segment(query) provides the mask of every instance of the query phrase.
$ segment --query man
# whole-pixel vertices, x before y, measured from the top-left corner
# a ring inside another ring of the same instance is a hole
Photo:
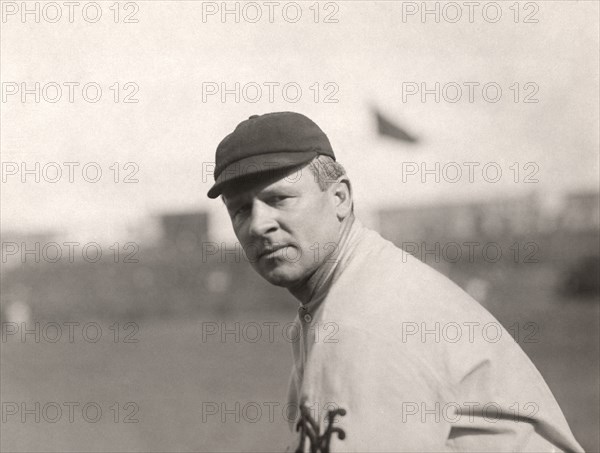
[[[328,138],[314,122],[298,113],[284,112],[250,117],[223,139],[216,150],[215,183],[207,195],[212,199],[222,195],[236,235],[256,271],[270,283],[287,288],[301,304],[295,322],[301,334],[293,346],[294,364],[290,382],[289,401],[296,410],[292,430],[294,440],[288,452],[370,451],[494,451],[582,451],[571,432],[559,406],[536,368],[500,324],[480,305],[449,280],[362,225],[354,216],[351,184],[342,166],[338,164]],[[337,335],[325,339],[324,326]]]

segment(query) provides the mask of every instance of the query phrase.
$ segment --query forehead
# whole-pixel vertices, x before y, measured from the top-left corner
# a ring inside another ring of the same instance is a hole
[[[292,192],[297,194],[311,191],[319,187],[312,173],[307,166],[280,172],[262,175],[260,177],[244,179],[237,181],[229,186],[224,188],[222,195],[225,203],[229,204],[243,200],[250,199],[265,194],[269,194],[279,192]]]

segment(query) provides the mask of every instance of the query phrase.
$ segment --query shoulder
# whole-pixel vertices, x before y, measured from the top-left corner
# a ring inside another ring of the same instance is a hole
[[[390,316],[398,315],[425,316],[433,315],[438,317],[446,313],[454,315],[461,313],[471,316],[479,314],[485,317],[489,315],[485,309],[461,288],[444,275],[383,238],[375,231],[365,228],[353,254],[353,258],[348,262],[331,290],[329,298],[338,299],[347,307],[351,307],[355,309],[368,307],[370,313],[385,312]]]
[[[369,342],[372,348],[387,344],[385,349],[390,359],[396,358],[404,360],[411,358],[430,373],[439,375],[442,382],[450,375],[459,380],[469,368],[515,346],[509,334],[489,312],[450,279],[384,239],[374,231],[366,230],[353,258],[347,265],[331,289],[323,306],[323,318],[339,325],[340,332],[354,338]]]

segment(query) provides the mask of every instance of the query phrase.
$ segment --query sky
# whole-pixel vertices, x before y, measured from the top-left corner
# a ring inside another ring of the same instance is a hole
[[[154,219],[164,212],[209,211],[212,238],[228,240],[234,237],[221,201],[207,199],[215,148],[223,137],[250,115],[292,110],[308,115],[327,133],[339,161],[345,165],[353,185],[357,214],[371,225],[378,208],[492,199],[535,192],[547,199],[574,190],[598,190],[599,149],[598,1],[481,2],[471,15],[464,2],[427,2],[429,9],[440,8],[439,23],[433,14],[421,16],[421,2],[278,2],[270,19],[268,2],[226,3],[240,14],[221,16],[221,2],[143,1],[120,3],[116,24],[114,2],[97,2],[103,15],[95,22],[96,7],[83,1],[69,22],[67,7],[58,1],[60,20],[56,8],[40,1],[39,24],[33,14],[21,17],[20,2],[3,2],[0,45],[2,91],[0,145],[2,166],[1,225],[3,231],[32,232],[50,229],[69,239],[114,241],[151,231]],[[377,136],[373,106],[420,139],[413,145]],[[40,103],[29,93],[22,102],[22,88],[34,90],[39,82]],[[23,178],[22,167],[35,170]],[[469,102],[469,86],[473,87],[473,102]],[[431,92],[421,99],[422,88]]]

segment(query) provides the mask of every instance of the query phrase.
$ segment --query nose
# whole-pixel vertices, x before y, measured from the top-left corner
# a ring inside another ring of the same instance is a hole
[[[252,207],[249,225],[249,233],[251,237],[260,238],[268,234],[277,230],[278,226],[275,216],[274,210],[269,206],[259,200],[255,200]]]

